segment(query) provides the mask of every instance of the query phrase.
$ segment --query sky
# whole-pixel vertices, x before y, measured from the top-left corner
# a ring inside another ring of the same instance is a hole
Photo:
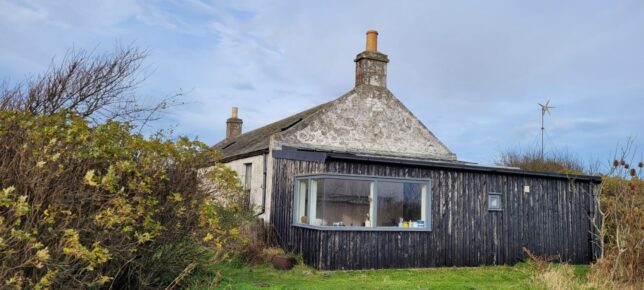
[[[139,47],[149,52],[141,72],[147,80],[136,89],[137,96],[152,102],[180,92],[182,105],[173,108],[147,130],[170,129],[177,135],[189,136],[213,145],[225,136],[225,122],[232,106],[238,106],[245,132],[343,95],[354,87],[355,55],[364,50],[366,30],[379,30],[378,50],[389,56],[388,87],[460,160],[491,164],[508,148],[536,148],[540,143],[540,104],[548,101],[555,107],[545,120],[545,145],[547,151],[569,151],[586,161],[608,161],[618,147],[631,136],[639,146],[644,137],[644,1],[196,1],[28,1],[0,0],[0,79],[17,82],[40,73],[71,49],[86,49],[98,53],[112,50],[119,45]]]

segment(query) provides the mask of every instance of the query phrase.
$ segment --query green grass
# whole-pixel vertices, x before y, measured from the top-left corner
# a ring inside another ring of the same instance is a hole
[[[543,288],[533,284],[531,277],[532,269],[526,264],[521,264],[514,266],[489,266],[462,268],[398,269],[351,271],[318,271],[312,268],[301,264],[288,271],[275,270],[269,265],[264,265],[253,267],[224,264],[215,266],[205,272],[195,274],[187,281],[191,289],[206,289],[218,271],[221,275],[221,280],[216,289],[330,289],[336,290],[341,289],[538,289]],[[588,266],[574,266],[575,276],[584,277],[588,270]]]

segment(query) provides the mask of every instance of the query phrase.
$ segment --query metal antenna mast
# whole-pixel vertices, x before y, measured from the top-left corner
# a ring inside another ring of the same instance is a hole
[[[549,106],[549,99],[545,104],[545,105],[538,103],[541,107],[541,156],[542,160],[544,156],[544,129],[545,131],[544,124],[544,119],[545,113],[549,113],[547,114],[550,115],[550,109],[556,108],[557,107]]]

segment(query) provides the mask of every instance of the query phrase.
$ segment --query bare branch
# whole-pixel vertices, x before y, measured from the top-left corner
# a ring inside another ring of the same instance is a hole
[[[49,115],[65,110],[73,111],[95,123],[111,120],[146,123],[155,119],[155,115],[166,109],[176,95],[166,98],[156,105],[148,106],[142,106],[138,99],[134,96],[133,91],[144,79],[137,73],[140,69],[143,61],[147,56],[147,51],[129,47],[122,48],[117,47],[113,52],[99,55],[80,50],[71,51],[67,53],[61,62],[57,64],[53,61],[49,68],[42,75],[11,88],[7,84],[2,85],[0,100],[0,110],[15,110],[26,111],[40,115]]]

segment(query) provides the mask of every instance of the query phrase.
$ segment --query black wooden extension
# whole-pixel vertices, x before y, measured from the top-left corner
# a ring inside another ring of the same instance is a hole
[[[511,264],[524,260],[523,246],[539,256],[559,255],[562,261],[574,263],[589,263],[599,254],[593,243],[591,220],[595,215],[594,195],[599,179],[594,177],[573,177],[542,175],[513,170],[506,172],[455,166],[440,167],[429,164],[409,164],[371,160],[353,160],[338,158],[318,159],[314,161],[295,160],[290,152],[286,158],[273,158],[273,175],[270,223],[273,229],[273,241],[284,248],[304,255],[304,261],[311,266],[325,270],[348,269],[362,269]],[[294,176],[313,173],[342,174],[431,179],[432,204],[432,231],[343,231],[302,227],[293,224]],[[500,193],[502,201],[502,210],[490,211],[487,204],[488,192]],[[525,185],[530,186],[530,192],[524,192]]]

